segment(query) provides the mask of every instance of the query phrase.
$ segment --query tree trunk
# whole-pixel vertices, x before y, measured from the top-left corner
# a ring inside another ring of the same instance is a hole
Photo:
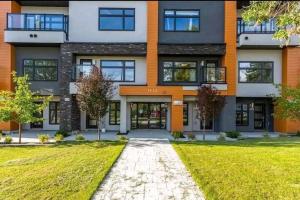
[[[101,137],[100,128],[100,118],[97,122],[97,127],[98,139],[100,142]]]
[[[19,144],[21,144],[21,123],[19,123]]]

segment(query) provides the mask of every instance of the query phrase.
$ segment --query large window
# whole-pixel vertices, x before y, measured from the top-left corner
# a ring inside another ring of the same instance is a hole
[[[120,102],[111,102],[109,106],[109,124],[112,125],[120,125]]]
[[[188,103],[183,103],[183,125],[186,126],[188,125]]]
[[[192,32],[199,31],[200,29],[200,11],[198,10],[165,10],[164,13],[164,30],[167,31],[183,31]]]
[[[37,59],[25,59],[23,63],[24,68],[23,69],[23,73],[28,75],[30,81],[56,81],[57,79],[58,74],[57,71],[58,66],[58,62],[57,60]]]
[[[245,104],[237,103],[236,108],[236,125],[239,126],[246,126],[248,125],[249,113],[249,108],[248,104]]]
[[[196,82],[197,80],[197,63],[195,62],[176,62],[166,61],[168,62],[163,62],[163,82]]]
[[[60,111],[60,103],[58,102],[50,102],[49,105],[49,124],[59,124],[60,122],[60,115],[59,117]]]
[[[134,31],[135,27],[135,9],[131,8],[122,9],[116,8],[100,8],[99,11],[99,30],[114,31]]]
[[[239,62],[239,82],[242,83],[273,83],[273,62],[246,62],[242,61],[244,62]]]
[[[135,80],[135,61],[128,61],[110,60],[101,60],[101,66],[103,73],[111,79],[111,80],[121,82],[134,82]]]

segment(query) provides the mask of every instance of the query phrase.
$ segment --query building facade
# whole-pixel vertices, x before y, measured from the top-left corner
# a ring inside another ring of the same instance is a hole
[[[1,46],[0,51],[0,89],[14,90],[10,74],[14,69],[18,75],[29,74],[31,89],[41,95],[53,95],[53,99],[43,113],[44,122],[23,125],[23,129],[59,130],[85,130],[96,129],[96,121],[80,110],[76,100],[77,90],[75,84],[77,79],[89,73],[92,65],[96,65],[113,78],[116,87],[107,115],[100,126],[109,131],[119,131],[123,133],[135,129],[165,129],[169,131],[201,131],[203,125],[197,115],[196,101],[197,89],[201,84],[208,84],[218,89],[226,98],[226,103],[220,114],[211,121],[206,122],[206,129],[213,131],[267,131],[294,132],[300,129],[300,122],[273,119],[274,108],[270,94],[278,94],[274,84],[284,84],[297,87],[300,75],[300,48],[296,46],[299,38],[293,38],[289,46],[281,47],[279,42],[271,39],[276,26],[273,21],[266,22],[259,27],[244,23],[240,17],[242,5],[235,2],[223,1],[2,1],[0,5]],[[15,130],[15,126],[13,122],[0,124],[1,130]]]

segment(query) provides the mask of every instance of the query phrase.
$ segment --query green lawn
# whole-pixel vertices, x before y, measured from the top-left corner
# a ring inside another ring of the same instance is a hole
[[[205,142],[185,143],[177,142],[172,144],[192,175],[194,179],[205,194],[207,199],[230,200],[236,199],[241,200],[245,199],[250,200],[272,200],[270,199],[278,200],[282,199],[289,200],[296,200],[300,199],[300,138],[280,138],[276,139],[249,140],[234,142]]]
[[[124,147],[126,143],[116,142],[75,142],[71,143],[64,143],[57,145],[29,147],[0,147],[0,199],[85,199],[89,199],[96,189]]]

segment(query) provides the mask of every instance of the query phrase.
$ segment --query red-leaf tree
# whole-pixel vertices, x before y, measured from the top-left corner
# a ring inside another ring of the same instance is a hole
[[[221,95],[219,91],[215,88],[214,88],[209,85],[203,85],[199,87],[198,92],[196,103],[198,112],[198,117],[201,121],[203,125],[203,140],[205,140],[205,134],[206,122],[214,119],[214,116],[216,116],[220,113],[223,108],[225,104],[225,97]],[[201,127],[201,122],[200,124],[200,129]]]
[[[84,75],[77,80],[76,84],[78,91],[77,99],[79,103],[80,110],[85,112],[89,114],[89,116],[97,120],[97,128],[98,138],[100,141],[100,123],[103,118],[107,113],[108,109],[109,102],[113,96],[114,87],[112,82],[109,77],[107,77],[103,74],[101,69],[93,65],[91,70],[89,74]]]

